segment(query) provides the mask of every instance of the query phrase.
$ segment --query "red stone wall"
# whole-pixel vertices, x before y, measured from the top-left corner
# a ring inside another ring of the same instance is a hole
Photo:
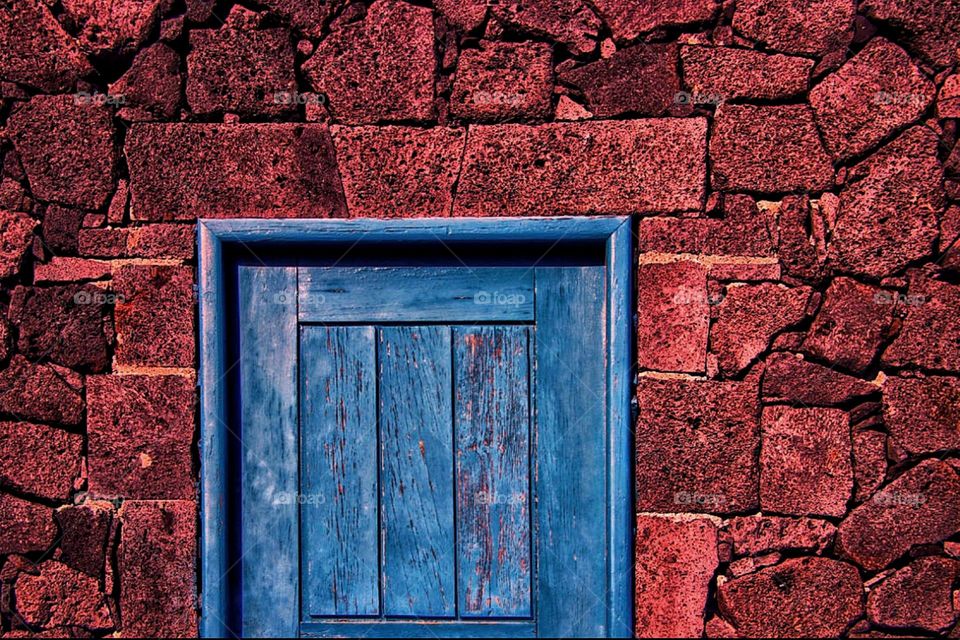
[[[1,0],[0,22],[0,634],[188,635],[196,632],[196,353],[194,220],[199,217],[304,217],[634,214],[639,218],[636,633],[643,635],[957,635],[960,535],[960,149],[959,0],[435,0],[332,0]]]

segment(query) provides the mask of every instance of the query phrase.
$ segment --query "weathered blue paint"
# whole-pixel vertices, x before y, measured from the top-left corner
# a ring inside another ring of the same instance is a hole
[[[241,522],[243,593],[243,637],[292,636],[298,632],[299,562],[298,499],[298,427],[296,269],[291,267],[244,266],[239,269],[240,432],[232,435],[241,441]]]
[[[384,327],[379,332],[381,467],[381,485],[383,613],[388,616],[451,617],[456,614],[453,473],[451,330],[443,326]]]
[[[604,295],[605,269],[597,267],[537,268],[537,324],[536,333],[537,388],[535,404],[537,416],[536,469],[538,506],[537,513],[538,567],[538,635],[550,637],[599,637],[607,635],[608,573],[605,530],[607,524],[606,403],[606,301]]]
[[[371,327],[336,327],[302,326],[300,337],[301,432],[301,485],[300,508],[303,619],[313,616],[379,616],[379,571],[377,553],[379,541],[378,504],[376,362],[375,328]]]
[[[596,243],[606,246],[603,277],[591,296],[607,306],[602,330],[585,321],[570,329],[574,344],[582,336],[607,334],[597,360],[582,358],[577,366],[600,368],[598,393],[606,399],[599,429],[604,459],[598,473],[607,479],[595,486],[606,485],[596,499],[604,516],[594,523],[589,552],[607,557],[586,567],[591,581],[601,572],[602,588],[592,595],[597,607],[573,606],[590,616],[579,633],[629,637],[632,631],[632,555],[633,537],[630,414],[631,363],[631,238],[629,220],[621,218],[484,219],[388,221],[384,220],[203,221],[197,226],[200,239],[201,407],[202,556],[201,561],[202,616],[201,631],[204,636],[227,636],[226,622],[238,613],[229,604],[238,600],[221,580],[229,564],[223,541],[229,521],[223,498],[238,489],[228,484],[226,443],[233,438],[229,428],[228,399],[232,398],[222,377],[230,368],[224,330],[229,312],[224,294],[230,280],[223,275],[233,248],[255,253],[258,248],[289,245],[293,248],[310,246],[313,258],[328,253],[332,263],[347,245],[370,244],[385,255],[411,241],[443,248],[463,243],[507,242]],[[532,503],[534,559],[533,567],[532,619],[525,621],[466,619],[467,611],[460,611],[461,620],[320,619],[302,620],[295,592],[286,598],[271,593],[276,621],[262,624],[285,627],[282,634],[324,637],[332,635],[422,637],[447,636],[526,637],[569,626],[571,599],[584,582],[564,586],[572,574],[537,546],[554,521],[563,521],[563,512],[548,518],[543,513],[549,494]],[[536,379],[555,366],[535,351],[530,363],[530,397],[539,398]],[[536,326],[528,328],[534,345],[541,334],[540,298],[545,294],[538,284],[535,293],[538,303]],[[286,586],[270,580],[270,587],[250,590],[245,596],[252,599]],[[577,461],[567,457],[566,464],[581,478],[562,482],[586,482]],[[534,471],[532,498],[543,485],[543,467]],[[272,315],[262,331],[278,332],[282,324]],[[573,529],[573,542],[560,541],[560,550],[581,543],[578,531]],[[542,465],[540,443],[534,442],[534,462]],[[244,618],[257,607],[244,603]],[[531,438],[536,442],[542,424],[535,427]],[[320,318],[317,322],[337,322],[336,318]]]
[[[528,321],[533,320],[533,271],[527,268],[455,267],[424,268],[420,267],[301,267],[299,284],[300,320],[306,322],[395,322]]]
[[[330,638],[500,638],[536,638],[535,623],[529,622],[499,621],[495,622],[423,621],[359,621],[322,622],[306,623],[302,625],[301,637]]]
[[[464,617],[529,617],[531,613],[530,463],[529,454],[530,421],[528,328],[520,326],[457,327],[454,331],[454,381],[457,459],[458,594],[460,615]]]

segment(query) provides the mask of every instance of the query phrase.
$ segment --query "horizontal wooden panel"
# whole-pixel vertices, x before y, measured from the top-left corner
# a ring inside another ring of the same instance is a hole
[[[301,625],[300,637],[333,638],[341,637],[370,638],[530,638],[535,637],[535,624],[531,622],[488,622],[480,623],[452,621],[448,622],[390,621],[359,621],[355,622],[306,622]]]
[[[534,316],[534,270],[526,268],[468,267],[423,268],[415,267],[301,267],[299,278],[299,320],[306,322],[434,322],[531,321]]]

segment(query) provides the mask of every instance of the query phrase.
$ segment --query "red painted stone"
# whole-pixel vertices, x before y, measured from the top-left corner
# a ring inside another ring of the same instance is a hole
[[[956,378],[942,377],[916,378],[888,377],[883,383],[883,399],[884,421],[896,444],[912,455],[960,449],[960,382]]]
[[[3,525],[0,529],[0,555],[13,554],[23,554],[48,551],[55,543],[57,531],[50,508],[9,495],[5,493],[0,493],[0,521]]]
[[[76,255],[78,248],[78,234],[82,224],[84,212],[80,210],[52,205],[45,210],[41,228],[45,245],[52,251],[59,255]]]
[[[641,377],[638,387],[639,415],[636,434],[637,450],[636,484],[638,488],[636,508],[640,511],[673,513],[680,512],[736,513],[758,508],[758,470],[756,452],[759,446],[759,393],[755,382],[723,382]]]
[[[665,264],[641,264],[637,273],[638,290],[638,342],[637,351],[638,367],[645,369],[694,373],[704,373],[705,367],[709,321],[709,305],[705,267],[695,262],[681,261]]]
[[[819,55],[835,50],[846,48],[853,38],[853,22],[856,10],[854,0],[743,0],[737,3],[732,25],[738,32],[775,50],[791,53]]]
[[[81,228],[78,233],[78,253],[85,257],[116,258],[125,257],[130,229],[113,227],[107,228],[98,228]]]
[[[826,558],[806,557],[787,560],[780,564],[725,583],[718,588],[718,602],[721,615],[735,628],[740,637],[839,637],[855,620],[863,615],[863,587],[857,570],[851,565]]]
[[[649,0],[594,0],[594,4],[603,18],[610,27],[617,42],[624,42],[636,39],[639,35],[660,29],[684,26],[711,22],[719,11],[719,5],[712,0],[668,0],[656,2]]]
[[[766,359],[762,383],[763,399],[768,402],[784,402],[812,406],[837,406],[846,404],[854,399],[866,397],[879,392],[879,387],[849,375],[838,372],[825,366],[803,360],[800,356],[788,353],[774,353]]]
[[[121,118],[130,121],[170,120],[175,118],[181,103],[181,89],[182,79],[180,69],[181,60],[177,52],[165,44],[159,43],[143,50],[137,54],[129,68],[116,82],[109,85],[109,94],[122,100],[122,106],[118,113]]]
[[[940,118],[960,118],[960,74],[955,73],[945,79],[939,93],[937,101],[937,113]]]
[[[77,39],[82,48],[93,54],[113,54],[126,55],[138,49],[149,37],[159,18],[163,0],[62,0],[65,20],[74,25],[77,30]]]
[[[942,170],[936,156],[937,138],[933,132],[923,127],[916,127],[906,132],[875,154],[852,169],[848,178],[848,185],[841,194],[841,204],[828,253],[834,269],[875,278],[896,274],[909,264],[932,254],[938,231],[937,214],[944,209],[944,194],[941,186]]]
[[[54,514],[61,531],[60,547],[61,551],[59,560],[71,568],[98,579],[104,575],[107,545],[113,518],[113,506],[106,502],[87,502],[83,504],[67,506],[59,509]]]
[[[52,559],[39,565],[40,575],[36,576],[26,573],[19,575],[15,586],[16,608],[22,620],[33,627],[49,627],[76,626],[92,631],[107,631],[115,627],[104,594],[99,590],[99,581]]]
[[[192,471],[191,443],[193,430],[194,385],[189,378],[178,376],[103,375],[89,377],[87,381],[89,450],[88,457],[90,494],[101,497],[123,497],[131,499],[191,499],[194,494]]]
[[[739,556],[752,556],[772,552],[792,552],[821,553],[832,544],[837,528],[827,520],[758,515],[753,516],[735,517],[730,520],[726,529],[730,534],[732,540],[734,553]]]
[[[196,569],[195,563],[197,535],[195,505],[187,501],[168,501],[154,502],[128,501],[120,508],[119,517],[122,523],[118,560],[120,585],[120,609],[123,613],[123,633],[131,637],[193,637],[197,636]]]
[[[338,25],[317,47],[313,56],[303,65],[302,72],[315,90],[328,96],[331,113],[340,121],[349,124],[372,124],[384,121],[428,121],[434,118],[434,75],[436,65],[432,13],[429,8],[414,6],[407,3],[378,0],[368,9],[366,17],[362,21]]]
[[[297,82],[294,74],[294,55],[290,33],[284,29],[268,29],[253,31],[222,28],[190,31],[191,50],[187,57],[187,73],[186,96],[191,110],[199,116],[227,112],[252,117],[275,117],[290,114],[296,111]]]
[[[714,187],[723,191],[743,190],[764,192],[815,191],[828,189],[833,184],[834,172],[830,160],[823,148],[813,120],[812,111],[805,105],[759,106],[747,105],[722,105],[718,108],[710,143],[710,157],[713,164],[711,178]]]
[[[131,218],[136,221],[194,220],[199,217],[341,217],[345,215],[345,206],[330,135],[325,125],[268,124],[214,125],[178,124],[144,124],[132,126],[127,135],[125,149],[131,177]]]
[[[898,336],[882,355],[882,363],[891,366],[909,366],[913,365],[935,370],[947,369],[953,371],[960,371],[960,328],[955,321],[955,312],[960,306],[960,287],[936,280],[921,271],[910,271],[908,291],[903,299],[906,316]]]
[[[74,40],[61,27],[45,4],[37,0],[20,0],[4,4],[4,19],[0,19],[0,78],[7,81],[20,83],[50,93],[72,89],[78,79],[92,72],[92,67]]]
[[[574,55],[586,55],[595,51],[602,23],[587,3],[580,0],[538,0],[534,2],[526,2],[522,0],[505,0],[491,5],[495,6],[493,15],[508,28],[526,35],[554,40],[563,45]]]
[[[680,84],[677,68],[678,64],[678,52],[676,44],[639,44],[613,52],[611,56],[559,74],[558,80],[577,89],[584,96],[588,108],[596,117],[605,118],[629,113],[634,115],[651,116],[661,116],[677,103]]]
[[[482,49],[466,49],[459,57],[450,100],[450,112],[455,116],[471,120],[494,121],[518,118],[547,119],[552,111],[553,80],[552,51],[548,45],[541,43],[502,43],[484,41]]]
[[[872,19],[889,25],[904,33],[906,41],[911,49],[938,66],[948,66],[957,62],[956,44],[960,38],[960,4],[955,0],[918,0],[911,2],[903,2],[899,0],[867,0],[861,4],[861,10]]]
[[[22,213],[12,211],[0,210],[0,279],[9,278],[19,270],[23,256],[32,243],[34,237],[33,232],[37,225],[37,221]]]
[[[106,304],[106,293],[95,285],[65,285],[41,288],[37,287],[19,287],[13,292],[10,310],[10,318],[19,331],[18,348],[21,353],[33,359],[45,359],[67,367],[89,371],[98,372],[106,370],[110,366],[109,333],[106,326],[108,310]]]
[[[109,277],[111,273],[110,262],[69,257],[53,257],[49,263],[39,263],[34,265],[34,284],[41,284],[103,280]]]
[[[68,499],[74,487],[74,481],[81,473],[81,460],[82,436],[43,425],[20,422],[0,422],[0,483],[15,490],[50,500],[62,501]]]
[[[887,468],[887,435],[881,432],[866,430],[854,434],[852,439],[853,451],[853,461],[855,484],[855,498],[859,503],[868,500],[882,485],[886,478]]]
[[[68,425],[76,425],[81,422],[83,413],[83,380],[80,375],[68,369],[54,365],[31,363],[20,355],[15,355],[0,373],[0,413],[17,416],[23,420],[60,423]]]
[[[283,18],[294,28],[306,35],[318,38],[323,35],[323,28],[336,11],[344,4],[343,0],[328,0],[321,2],[314,0],[262,0],[259,4],[268,8],[274,13]]]
[[[488,1],[484,0],[435,0],[434,5],[439,14],[445,17],[447,21],[463,31],[470,32],[476,30],[482,25],[487,14]]]
[[[113,139],[114,131],[110,109],[106,106],[71,96],[36,96],[9,117],[7,130],[20,157],[33,193],[37,198],[70,206],[97,209],[104,205],[113,191],[113,180],[116,164],[116,156]]]
[[[635,635],[642,638],[689,637],[700,637],[703,631],[705,611],[711,582],[718,565],[716,525],[707,518],[674,519],[667,517],[640,515],[637,520],[637,532]]]
[[[839,550],[865,569],[873,571],[882,569],[917,545],[939,543],[960,531],[960,481],[955,470],[947,463],[937,460],[924,460],[876,493],[871,499],[850,512],[840,525],[838,536]]]
[[[771,209],[759,209],[751,196],[730,194],[723,199],[723,218],[700,218],[652,217],[640,219],[637,242],[640,252],[707,254],[705,255],[771,256],[776,254],[776,222]]]
[[[777,100],[799,95],[807,90],[814,62],[807,58],[777,54],[773,55],[747,49],[701,46],[683,46],[681,53],[684,80],[695,104],[706,98],[724,101],[738,99]],[[700,100],[694,98],[701,95]]]
[[[165,259],[176,258],[188,260],[193,258],[196,241],[196,230],[194,225],[172,224],[150,224],[130,229],[127,241],[125,255],[129,257]]]
[[[726,288],[726,294],[718,304],[716,320],[711,329],[711,353],[716,354],[721,372],[729,376],[735,375],[747,368],[770,344],[775,335],[804,319],[811,292],[809,287],[788,288],[771,283],[731,285]]]
[[[448,216],[453,207],[453,190],[467,134],[463,129],[444,128],[424,129],[408,127],[336,127],[332,129],[348,212],[351,217],[375,217]]]
[[[890,628],[921,629],[935,633],[946,631],[955,623],[960,612],[955,610],[953,604],[953,584],[960,576],[960,561],[938,557],[925,557],[916,560],[887,578],[869,593],[867,601],[867,615],[872,623]]]
[[[814,203],[806,196],[788,196],[781,203],[779,218],[779,258],[783,270],[790,278],[809,283],[819,283],[823,277],[827,255],[825,226],[823,212],[824,201]]]
[[[838,159],[846,159],[863,154],[896,131],[917,120],[934,98],[936,92],[934,84],[922,74],[904,50],[882,38],[876,38],[838,70],[826,78],[810,92],[810,102],[828,150]]]
[[[470,129],[454,210],[456,216],[572,214],[624,214],[640,212],[673,212],[699,209],[704,195],[706,121],[701,119],[650,119],[643,120],[545,124],[541,126],[513,125],[477,126]]]
[[[763,511],[795,515],[843,516],[853,489],[853,477],[849,420],[846,412],[836,409],[774,406],[764,408],[762,416],[762,440],[760,458],[760,504]]]
[[[115,272],[114,285],[117,296],[115,315],[117,342],[115,357],[118,364],[140,366],[192,367],[194,362],[194,318],[193,275],[191,267],[142,265],[123,265]]]
[[[838,277],[831,284],[826,292],[823,303],[802,346],[805,352],[855,373],[863,373],[873,361],[882,343],[889,333],[893,320],[895,294],[890,291],[864,284],[850,278]]]

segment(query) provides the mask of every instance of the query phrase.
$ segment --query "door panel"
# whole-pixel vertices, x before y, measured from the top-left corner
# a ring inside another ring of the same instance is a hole
[[[604,267],[485,268],[475,269],[260,267],[241,267],[238,273],[241,455],[242,632],[258,636],[349,636],[461,637],[603,636],[611,628],[608,548],[607,275]]]
[[[242,635],[246,637],[291,636],[298,632],[299,552],[298,513],[295,497],[298,491],[298,415],[297,362],[297,324],[295,298],[297,273],[295,268],[258,267],[240,267],[238,275],[240,300],[239,334],[241,395],[240,432],[231,434],[240,448],[242,518],[240,524],[243,613]]]
[[[533,319],[533,270],[526,268],[458,267],[301,267],[299,288],[300,320],[307,322],[325,322],[334,317],[339,322],[399,322],[528,321]]]
[[[301,546],[323,552],[302,554],[303,608],[305,616],[379,616],[379,554],[376,368],[375,330],[371,327],[337,327],[303,326],[300,335],[301,431],[301,491],[300,500]]]
[[[540,607],[538,623],[538,634],[552,637],[605,635],[608,592],[606,554],[598,534],[605,527],[606,481],[605,379],[606,308],[604,296],[596,294],[605,287],[604,269],[597,267],[537,269],[536,393],[537,429],[536,453],[538,498]]]
[[[454,342],[457,468],[457,500],[459,595],[459,609],[462,617],[526,617],[531,615],[531,550],[530,525],[528,327],[519,326],[486,326],[454,329]]]
[[[384,615],[391,616],[449,617],[455,616],[456,599],[454,542],[452,385],[451,370],[451,329],[444,326],[384,327],[379,332],[382,530]]]

